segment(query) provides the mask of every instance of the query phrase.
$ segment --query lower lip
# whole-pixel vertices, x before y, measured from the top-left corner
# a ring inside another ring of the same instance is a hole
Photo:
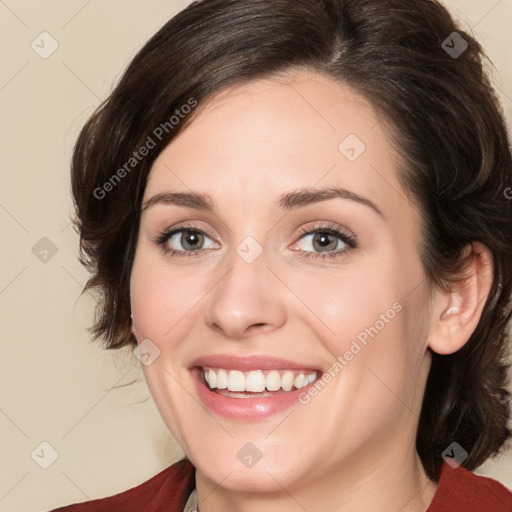
[[[269,417],[291,407],[298,402],[299,395],[315,384],[314,382],[298,390],[288,392],[268,397],[232,398],[218,394],[209,390],[207,386],[201,381],[199,368],[194,368],[191,371],[200,399],[207,408],[214,413],[227,418],[242,420],[253,421]]]

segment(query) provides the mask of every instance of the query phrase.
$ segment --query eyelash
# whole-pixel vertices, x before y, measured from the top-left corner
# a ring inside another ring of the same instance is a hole
[[[301,228],[299,231],[300,236],[298,240],[302,240],[307,235],[318,233],[322,233],[332,235],[337,237],[349,247],[333,251],[320,253],[316,253],[308,251],[296,251],[303,254],[304,257],[316,259],[334,258],[340,257],[351,249],[357,248],[358,245],[356,236],[340,230],[336,228],[333,224],[328,223],[308,228]],[[158,233],[152,242],[160,247],[165,254],[170,256],[187,257],[195,257],[193,256],[203,257],[198,253],[204,253],[206,249],[199,249],[191,251],[181,251],[168,248],[166,245],[169,239],[177,233],[188,231],[205,235],[212,238],[207,232],[192,225],[183,225],[176,228]]]

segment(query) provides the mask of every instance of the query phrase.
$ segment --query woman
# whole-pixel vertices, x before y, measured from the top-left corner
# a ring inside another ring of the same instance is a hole
[[[506,191],[512,182],[510,146],[501,110],[481,65],[482,51],[477,41],[459,29],[442,6],[431,0],[208,0],[194,3],[166,24],[135,57],[114,91],[81,131],[73,156],[72,181],[83,262],[93,274],[86,288],[98,288],[103,297],[93,332],[110,350],[133,344],[160,414],[187,456],[146,482],[116,496],[57,509],[70,511],[107,510],[371,511],[512,510],[512,493],[497,482],[470,472],[503,448],[509,436],[509,394],[506,389],[507,326],[511,316],[512,270],[512,204]]]

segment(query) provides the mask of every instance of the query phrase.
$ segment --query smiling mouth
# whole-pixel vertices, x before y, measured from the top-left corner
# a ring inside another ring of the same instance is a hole
[[[199,374],[202,382],[210,391],[220,395],[232,398],[242,398],[267,397],[284,394],[296,391],[314,382],[318,379],[320,372],[316,370],[254,370],[245,372],[240,370],[205,367],[200,367]]]

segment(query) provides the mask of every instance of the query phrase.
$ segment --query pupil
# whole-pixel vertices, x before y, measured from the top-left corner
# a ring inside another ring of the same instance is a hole
[[[196,232],[190,231],[186,231],[185,234],[183,246],[190,249],[195,249],[194,245],[197,245],[200,240],[200,234]]]
[[[316,241],[321,248],[325,248],[332,244],[332,241],[329,240],[330,234],[326,233],[320,233],[322,234],[315,235],[314,240],[315,243]],[[334,245],[336,245],[335,242],[334,240]]]

